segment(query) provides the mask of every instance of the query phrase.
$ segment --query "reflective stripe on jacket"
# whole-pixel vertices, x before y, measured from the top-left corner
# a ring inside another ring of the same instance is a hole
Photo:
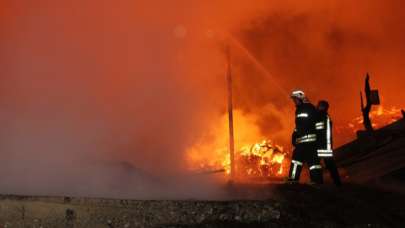
[[[332,123],[330,116],[326,113],[320,112],[319,115],[318,121],[316,122],[315,127],[317,131],[317,143],[318,147],[317,151],[319,157],[331,157],[333,156],[333,152]]]

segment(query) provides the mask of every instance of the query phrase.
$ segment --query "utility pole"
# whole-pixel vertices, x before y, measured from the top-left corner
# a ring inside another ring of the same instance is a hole
[[[234,133],[233,112],[233,96],[232,81],[231,60],[230,52],[230,48],[228,45],[226,50],[227,58],[227,79],[228,101],[228,107],[229,129],[229,141],[230,163],[230,169],[231,181],[235,181],[235,148]]]

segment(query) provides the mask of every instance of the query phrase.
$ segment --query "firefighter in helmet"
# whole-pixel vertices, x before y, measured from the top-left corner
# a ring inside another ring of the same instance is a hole
[[[317,134],[318,147],[317,151],[319,159],[323,159],[326,167],[330,173],[330,175],[336,185],[339,186],[341,185],[340,177],[333,157],[332,122],[328,112],[329,107],[329,103],[324,100],[319,101],[317,106],[318,112],[318,120],[316,124]]]
[[[317,132],[315,126],[318,119],[318,112],[313,104],[311,104],[303,91],[297,90],[292,92],[291,97],[296,106],[295,121],[295,129],[292,135],[292,142],[295,147],[291,162],[289,174],[289,181],[298,183],[304,162],[308,165],[310,172],[311,183],[321,184],[323,182],[322,175],[322,168],[317,153]]]

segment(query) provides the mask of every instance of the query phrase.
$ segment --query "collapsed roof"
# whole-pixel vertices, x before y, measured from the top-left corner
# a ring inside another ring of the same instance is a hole
[[[380,129],[373,131],[357,131],[357,139],[336,149],[335,157],[339,168],[342,168],[346,173],[350,181],[360,183],[373,182],[390,179],[398,181],[405,185],[405,119],[403,118],[395,122]]]

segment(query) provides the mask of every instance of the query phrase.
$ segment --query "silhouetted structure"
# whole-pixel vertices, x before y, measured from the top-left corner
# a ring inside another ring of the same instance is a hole
[[[365,81],[365,87],[366,103],[367,101],[366,106],[364,106],[363,95],[362,97],[362,92],[360,92],[361,102],[361,109],[363,116],[363,122],[364,126],[367,131],[373,131],[372,123],[370,117],[370,112],[373,104],[374,105],[379,105],[379,100],[378,91],[376,90],[371,90],[370,84],[369,79],[370,81],[370,77],[368,73],[367,73]]]

